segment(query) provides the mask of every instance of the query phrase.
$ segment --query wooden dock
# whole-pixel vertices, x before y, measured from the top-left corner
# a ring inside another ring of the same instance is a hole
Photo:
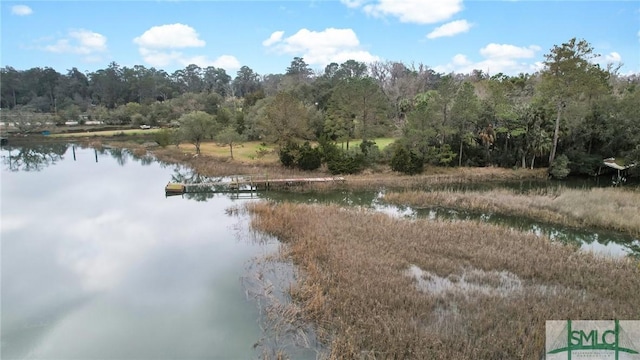
[[[270,178],[265,175],[240,175],[236,176],[229,176],[227,181],[192,183],[168,183],[165,188],[166,195],[179,195],[190,192],[246,192],[262,190],[267,190],[273,188],[283,188],[293,186],[298,186],[315,183],[332,183],[345,181],[344,177],[312,177],[290,178]]]

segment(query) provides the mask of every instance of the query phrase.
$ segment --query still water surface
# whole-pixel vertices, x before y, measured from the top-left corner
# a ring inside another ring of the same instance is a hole
[[[180,166],[166,166],[149,157],[138,157],[126,151],[115,149],[96,150],[63,144],[52,144],[31,148],[3,149],[1,188],[2,219],[0,223],[2,291],[0,358],[5,359],[95,359],[100,358],[143,359],[248,359],[260,357],[261,346],[253,347],[258,342],[269,344],[260,328],[259,306],[248,297],[242,280],[255,257],[272,253],[278,248],[275,240],[255,242],[249,232],[246,215],[231,215],[229,210],[243,201],[230,194],[203,193],[164,197],[164,187],[168,181],[194,182],[212,181]],[[489,222],[546,235],[555,240],[578,245],[584,249],[614,256],[640,255],[640,241],[618,233],[571,229],[541,224],[525,219],[440,209],[415,209],[384,204],[381,192],[336,191],[331,193],[305,194],[271,192],[243,194],[245,198],[312,203],[329,203],[368,208],[402,217],[459,220],[469,219]],[[313,351],[289,348],[299,358],[314,358]]]
[[[164,186],[178,169],[162,165],[147,158],[135,159],[126,152],[115,150],[98,153],[91,149],[57,145],[58,149],[36,154],[21,154],[19,149],[2,152],[1,291],[2,313],[1,359],[196,359],[247,359],[257,357],[253,344],[261,337],[257,308],[246,296],[240,280],[249,261],[255,256],[272,252],[277,244],[252,242],[246,234],[246,222],[240,217],[227,215],[226,209],[235,203],[221,195],[207,202],[192,201],[164,196]]]

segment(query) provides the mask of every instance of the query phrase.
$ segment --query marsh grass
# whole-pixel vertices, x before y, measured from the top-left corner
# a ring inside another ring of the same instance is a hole
[[[640,236],[640,192],[621,188],[608,188],[574,189],[560,187],[552,190],[543,189],[524,194],[505,189],[486,191],[459,192],[453,191],[438,191],[428,192],[420,191],[392,192],[384,195],[384,200],[391,203],[416,207],[443,207],[526,217],[544,222],[576,227],[584,227],[608,229],[627,233],[634,236]]]
[[[292,301],[299,305],[306,321],[314,325],[318,339],[329,346],[331,359],[375,358],[444,359],[536,359],[544,354],[545,319],[640,319],[640,270],[630,259],[620,260],[607,259],[551,242],[547,239],[491,225],[464,221],[454,223],[437,221],[400,219],[383,214],[339,207],[285,203],[277,204],[261,202],[247,204],[253,228],[277,237],[285,244],[283,253],[299,270],[298,280],[289,290]],[[437,281],[441,283],[438,292],[432,287]]]

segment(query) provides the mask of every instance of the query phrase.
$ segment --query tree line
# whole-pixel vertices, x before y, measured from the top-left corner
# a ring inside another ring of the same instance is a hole
[[[283,74],[260,75],[244,65],[233,79],[224,69],[192,65],[172,73],[137,65],[129,69],[112,62],[107,68],[84,74],[75,67],[63,75],[50,68],[36,68],[20,71],[8,66],[0,69],[2,120],[46,114],[57,123],[82,119],[120,125],[183,126],[199,142],[210,138],[231,139],[231,144],[244,139],[273,143],[299,157],[305,141],[316,143],[322,162],[330,154],[344,153],[341,158],[360,159],[363,167],[387,162],[396,170],[411,173],[420,172],[424,164],[451,166],[559,167],[573,174],[595,174],[604,158],[617,157],[628,164],[640,161],[640,78],[638,74],[622,75],[615,66],[602,67],[595,62],[597,55],[587,41],[574,38],[550,49],[546,55],[543,68],[535,73],[511,76],[500,73],[491,75],[477,69],[468,74],[439,73],[426,66],[392,61],[365,63],[352,60],[327,65],[323,71],[315,72],[299,57],[294,58]],[[373,140],[380,137],[393,137],[398,140],[384,151],[377,149]],[[353,139],[361,140],[358,147],[349,146]],[[341,143],[339,153],[328,148]]]

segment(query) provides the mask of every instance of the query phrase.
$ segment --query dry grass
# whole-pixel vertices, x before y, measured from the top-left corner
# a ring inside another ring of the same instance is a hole
[[[349,189],[379,189],[383,187],[388,187],[398,189],[410,189],[423,188],[430,185],[454,184],[465,183],[520,180],[529,179],[538,179],[543,180],[547,178],[547,173],[545,169],[534,169],[536,170],[522,169],[514,170],[510,169],[490,167],[484,168],[464,168],[427,167],[422,174],[410,176],[397,173],[389,170],[373,173],[365,173],[346,177]]]
[[[596,188],[583,190],[579,189],[559,188],[549,192],[542,192],[526,194],[519,194],[506,189],[494,190],[483,192],[466,192],[444,191],[425,192],[417,191],[397,192],[385,194],[384,199],[390,203],[407,205],[417,207],[432,207],[436,206],[527,217],[541,221],[569,226],[599,228],[620,231],[636,236],[640,236],[640,192],[621,188]]]
[[[287,245],[285,254],[301,270],[298,282],[290,291],[293,300],[302,307],[306,319],[315,325],[317,338],[329,345],[332,359],[376,358],[447,359],[536,359],[543,355],[545,319],[640,319],[640,271],[632,261],[605,259],[551,242],[547,239],[490,225],[470,222],[446,222],[399,219],[382,214],[329,206],[291,204],[249,203],[253,228],[276,236]]]
[[[272,146],[263,147],[260,142],[255,141],[253,142],[247,142],[233,146],[234,160],[243,163],[273,163],[278,161],[277,150]],[[214,142],[205,142],[201,144],[200,150],[202,155],[218,158],[224,161],[230,160],[230,147],[225,145],[220,145]],[[190,144],[182,144],[178,147],[181,151],[192,154],[195,154],[195,147]]]

